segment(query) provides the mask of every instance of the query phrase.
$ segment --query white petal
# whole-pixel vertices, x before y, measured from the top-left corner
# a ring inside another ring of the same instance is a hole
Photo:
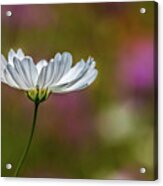
[[[62,85],[59,81],[58,83],[53,86],[57,86],[55,85],[60,86],[66,85],[67,87],[67,85],[70,86],[77,82],[78,81],[85,76],[85,75],[89,70],[94,69],[96,63],[90,58],[86,61],[88,62],[86,64],[82,59],[81,61],[82,63],[80,71],[79,68],[76,74],[74,70],[71,77],[73,76],[75,77],[70,80],[72,81],[67,81],[65,80]]]
[[[36,65],[36,66],[38,73],[39,75],[40,73],[42,69],[42,68],[48,64],[46,60],[40,60]]]
[[[46,88],[52,84],[55,84],[66,72],[70,70],[72,63],[72,57],[70,53],[66,52],[65,51],[62,55],[59,53],[56,54],[53,61],[52,59],[51,61],[46,67],[41,70],[38,80],[38,83],[37,83],[39,87],[44,88],[42,87]]]
[[[56,56],[54,60],[56,60],[53,62],[55,62],[57,66],[56,77],[54,81],[53,83],[52,81],[53,84],[60,80],[63,76],[65,74],[70,70],[72,63],[72,55],[70,53],[66,52],[65,51],[62,55],[58,54]]]
[[[44,66],[41,71],[38,78],[37,85],[39,88],[43,88],[46,81],[47,67],[48,66]]]
[[[43,84],[45,88],[47,88],[47,87],[55,82],[56,82],[58,74],[58,70],[59,64],[61,58],[61,54],[59,53],[57,53],[55,57],[53,58],[55,59],[51,59],[49,64],[46,70],[47,70],[47,72],[46,83],[44,80],[44,84],[43,82],[38,82],[41,83],[43,87]],[[41,76],[40,78],[42,78]]]
[[[64,74],[70,70],[72,63],[72,55],[70,53],[66,52],[65,51],[62,55],[62,57],[59,64],[58,70],[58,74],[57,81],[60,80],[61,76],[62,78]]]
[[[61,53],[57,53],[54,57],[54,61],[60,61],[62,57]]]
[[[15,51],[12,49],[11,48],[8,54],[8,63],[13,66],[13,59],[16,55]]]
[[[19,58],[14,57],[13,62],[15,69],[24,82],[27,87],[29,88],[33,88],[34,87],[33,84],[32,85],[28,78],[27,74],[23,66],[25,64],[18,59]]]
[[[92,61],[92,58],[90,61],[89,59],[80,73],[79,73],[77,77],[70,82],[68,83],[56,85],[52,87],[49,87],[49,89],[53,92],[57,92],[61,93],[74,91],[83,89],[84,88],[88,86],[94,81],[97,76],[98,72],[97,71],[94,67],[95,67],[95,61]],[[75,76],[75,73],[74,74]]]
[[[6,68],[7,62],[4,56],[1,54],[1,81],[5,83],[6,83],[6,80],[4,76],[4,69]]]
[[[6,83],[7,83],[6,79],[4,75],[4,71],[2,71],[1,74],[1,82]]]
[[[22,78],[13,67],[9,64],[8,64],[6,68],[7,68],[6,74],[7,76],[6,77],[6,81],[8,77],[8,72],[10,74],[12,81],[13,83],[14,81],[13,86],[15,82],[15,85],[17,85],[17,87],[24,90],[28,90],[28,88],[25,84]]]
[[[46,75],[45,80],[43,85],[44,89],[45,87],[46,89],[53,80],[54,75],[55,71],[55,67],[54,69],[55,65],[55,63],[51,61],[46,68]]]
[[[1,69],[1,82],[6,83],[7,83],[4,73],[5,68],[3,71]]]
[[[83,69],[82,70],[74,80],[69,83],[71,85],[75,83],[84,77],[85,75],[86,74],[91,70],[95,68],[96,62],[92,60],[94,59],[90,58],[89,58],[86,63]]]
[[[96,78],[98,74],[98,71],[95,69],[93,70],[86,75],[88,76],[86,76],[79,81],[73,85],[66,89],[66,91],[71,91],[80,90],[85,88],[91,84]]]
[[[70,53],[66,52],[65,51],[62,55],[62,60],[61,58],[63,66],[63,70],[62,74],[63,74],[67,73],[70,69],[72,65],[72,55]]]
[[[1,81],[4,83],[6,83],[6,79],[4,75],[4,68],[3,71],[1,67]]]
[[[7,62],[4,56],[1,54],[1,70],[4,70],[2,69],[6,68]]]
[[[13,79],[10,74],[10,72],[6,69],[4,69],[4,70],[3,74],[4,72],[5,82],[4,83],[12,87],[20,89],[20,88],[17,84]]]
[[[72,81],[77,78],[80,73],[81,73],[85,66],[85,62],[82,60],[79,62],[72,68],[58,81],[56,85],[59,85],[68,83]]]
[[[38,77],[38,73],[35,65],[32,58],[30,57],[26,57],[20,62],[22,63],[20,63],[24,73],[31,87],[35,87],[36,86]]]
[[[10,63],[13,67],[13,61],[14,57],[16,57],[20,60],[24,60],[23,59],[25,56],[22,50],[23,49],[18,49],[16,53],[13,49],[10,49],[9,53],[8,54],[8,59],[9,65]]]
[[[65,86],[61,87],[63,86],[54,87],[50,89],[52,92],[59,93],[65,93],[74,91],[78,91],[83,89],[89,86],[96,78],[98,74],[98,72],[95,68],[90,74],[73,85],[71,86],[66,87],[68,86]]]
[[[16,57],[18,57],[18,59],[23,60],[23,59],[25,56],[22,50],[23,49],[18,49],[17,52]]]
[[[51,62],[53,65],[53,70],[52,68],[53,71],[51,79],[48,83],[48,85],[55,83],[57,79],[59,72],[59,67],[62,57],[63,56],[59,53],[57,53],[54,58],[55,59],[51,60]]]

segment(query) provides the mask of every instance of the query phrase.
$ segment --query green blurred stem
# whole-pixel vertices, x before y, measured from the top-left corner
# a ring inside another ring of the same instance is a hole
[[[18,163],[18,165],[15,172],[14,176],[17,177],[22,166],[25,160],[29,150],[32,140],[33,136],[36,123],[37,114],[38,110],[39,103],[35,103],[35,107],[34,111],[33,120],[31,131],[28,141],[28,142],[22,155]]]

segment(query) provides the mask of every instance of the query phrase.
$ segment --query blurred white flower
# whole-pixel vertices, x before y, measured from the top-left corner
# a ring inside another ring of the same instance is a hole
[[[27,92],[27,96],[32,100],[38,102],[44,101],[48,97],[50,93],[66,93],[83,89],[90,85],[97,77],[98,72],[95,68],[96,63],[93,58],[89,57],[86,62],[82,59],[72,67],[72,55],[67,52],[62,53],[64,54],[57,53],[54,58],[49,61],[49,64],[46,60],[42,60],[35,64],[30,56],[25,56],[22,50],[18,49],[16,53],[12,48],[8,54],[8,62],[2,54],[1,57],[1,81],[6,84],[12,87],[23,90]]]

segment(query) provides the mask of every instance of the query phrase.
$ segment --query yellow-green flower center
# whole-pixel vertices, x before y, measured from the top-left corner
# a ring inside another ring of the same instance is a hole
[[[48,97],[50,93],[51,92],[47,89],[33,89],[26,92],[26,93],[29,99],[35,102],[35,103],[39,103],[46,100]]]

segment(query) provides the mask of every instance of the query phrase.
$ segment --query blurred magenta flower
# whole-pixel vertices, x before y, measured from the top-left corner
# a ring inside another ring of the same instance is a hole
[[[148,89],[153,87],[154,79],[154,47],[153,49],[154,44],[152,39],[148,38],[144,38],[140,39],[136,39],[126,43],[122,48],[119,54],[118,61],[119,61],[117,75],[118,73],[118,81],[120,82],[121,86],[128,90],[134,89],[141,89],[143,90]]]
[[[92,133],[94,125],[92,125],[93,121],[92,109],[90,105],[89,100],[87,96],[81,92],[77,94],[78,93],[73,93],[64,95],[56,95],[56,96],[52,98],[54,100],[58,114],[58,118],[62,118],[61,121],[63,125],[62,127],[62,131],[58,131],[58,133],[61,133],[62,138],[67,141],[71,142],[72,145],[78,145],[88,141],[88,140]]]

